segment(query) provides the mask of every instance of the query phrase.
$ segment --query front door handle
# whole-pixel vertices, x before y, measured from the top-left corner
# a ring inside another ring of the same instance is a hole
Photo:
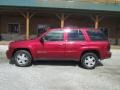
[[[65,44],[63,44],[58,44],[58,46],[61,46]]]
[[[86,44],[81,44],[81,46],[86,46]]]

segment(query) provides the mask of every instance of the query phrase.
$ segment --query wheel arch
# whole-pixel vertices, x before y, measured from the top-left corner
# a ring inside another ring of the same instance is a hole
[[[98,50],[86,50],[82,52],[80,56],[80,61],[82,57],[85,53],[92,53],[96,54],[99,59],[101,59],[100,56],[100,54]]]
[[[16,52],[20,50],[24,50],[29,52],[33,60],[33,56],[30,49],[26,48],[17,48],[13,51],[12,56],[13,57],[15,53]]]

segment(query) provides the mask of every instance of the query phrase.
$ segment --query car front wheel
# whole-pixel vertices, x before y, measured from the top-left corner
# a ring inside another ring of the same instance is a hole
[[[17,51],[16,51],[13,58],[16,65],[22,67],[30,66],[32,62],[32,58],[30,53],[28,51],[24,50],[19,50]]]
[[[81,63],[84,68],[89,69],[94,69],[96,65],[96,63],[98,60],[98,58],[96,54],[92,53],[86,53],[82,56],[81,61]]]

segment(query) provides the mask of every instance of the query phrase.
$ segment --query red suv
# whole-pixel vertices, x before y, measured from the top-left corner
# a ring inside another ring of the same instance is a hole
[[[111,57],[110,46],[109,42],[103,33],[98,30],[96,30],[88,28],[73,29],[71,28],[62,28],[58,29],[51,29],[42,34],[38,37],[34,39],[30,40],[26,40],[11,42],[9,45],[9,49],[7,52],[7,57],[18,66],[23,67],[31,65],[33,60],[61,60],[65,61],[70,60],[79,61],[82,65],[84,68],[89,69],[95,68],[96,64],[98,60],[102,60]]]

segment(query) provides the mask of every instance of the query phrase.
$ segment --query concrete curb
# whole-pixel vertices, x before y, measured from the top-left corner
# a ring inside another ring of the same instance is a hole
[[[117,45],[111,45],[111,48],[114,49],[120,49],[120,45],[115,46]]]

